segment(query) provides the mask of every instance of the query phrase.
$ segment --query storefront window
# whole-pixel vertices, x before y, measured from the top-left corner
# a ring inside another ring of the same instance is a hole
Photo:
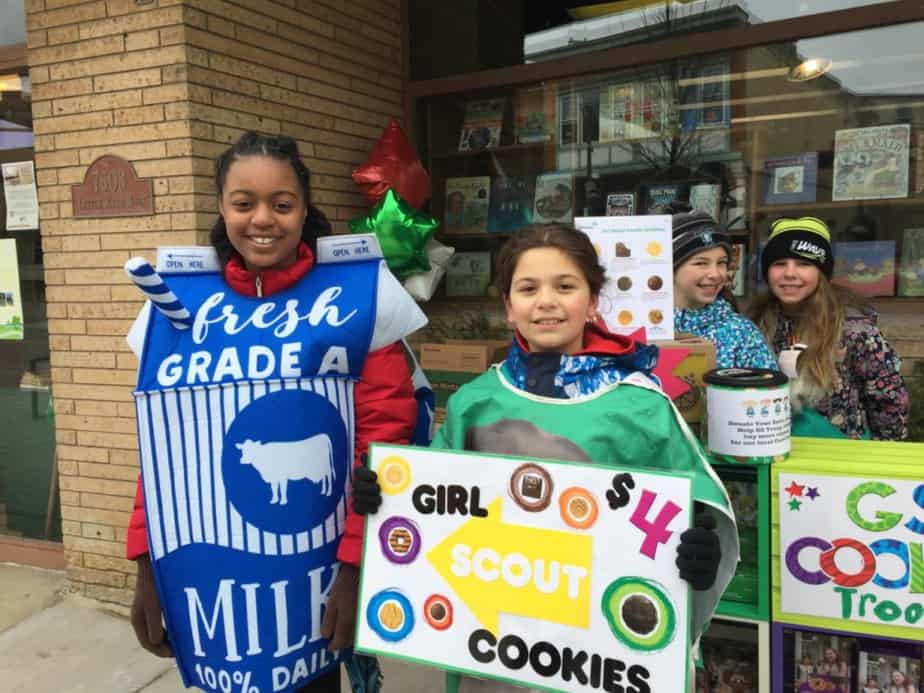
[[[411,0],[409,4],[410,46],[410,76],[413,81],[430,79],[557,58],[696,33],[754,26],[774,21],[810,17],[818,14],[880,4],[889,0],[623,0],[604,2],[597,0],[578,0],[544,3],[509,0],[488,3],[483,0],[460,0],[450,3],[438,3],[427,0]]]
[[[576,216],[649,213],[676,198],[714,215],[732,231],[740,264],[735,292],[744,303],[760,289],[758,256],[771,224],[778,217],[812,215],[824,219],[832,231],[836,258],[835,281],[873,299],[899,297],[912,301],[924,294],[924,47],[920,41],[924,25],[915,23],[789,43],[722,52],[597,75],[423,99],[422,115],[427,131],[425,151],[434,183],[433,211],[444,221],[442,236],[460,250],[493,252],[508,232],[529,221],[569,220]],[[473,208],[468,213],[457,211],[467,203]]]
[[[61,532],[56,478],[54,413],[51,389],[48,326],[36,189],[30,93],[23,51],[22,61],[0,71],[0,168],[2,175],[0,194],[0,431],[0,534],[30,538],[59,540]],[[24,40],[24,18],[11,7],[15,2],[0,7],[0,44],[4,57],[16,54],[16,45]]]

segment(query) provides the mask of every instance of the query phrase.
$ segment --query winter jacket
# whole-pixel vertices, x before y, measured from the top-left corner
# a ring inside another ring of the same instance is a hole
[[[360,381],[356,383],[354,390],[356,434],[354,465],[358,465],[370,442],[384,442],[407,444],[416,424],[417,408],[410,374],[401,342],[397,342],[370,353],[365,362]],[[299,246],[297,263],[288,269],[266,271],[259,275],[263,296],[270,296],[288,288],[310,272],[314,264],[314,256],[308,247],[303,244]],[[140,476],[126,541],[127,557],[132,560],[148,551],[146,522],[141,481]],[[360,561],[365,518],[354,513],[348,502],[345,529],[338,550],[338,560],[355,565]],[[232,257],[225,269],[225,279],[232,289],[243,295],[257,296],[257,277],[246,269],[237,257]]]
[[[871,310],[850,309],[844,324],[840,342],[841,352],[836,359],[836,373],[839,381],[831,392],[821,393],[808,404],[825,417],[835,427],[851,438],[858,439],[869,433],[874,440],[904,440],[907,436],[910,404],[909,395],[900,373],[901,359],[881,334],[877,326],[877,314]],[[775,354],[795,342],[796,319],[780,314],[772,344]],[[795,381],[792,385],[794,393],[806,392],[810,389]],[[794,396],[793,407],[798,406]]]
[[[717,348],[717,368],[764,368],[779,370],[776,359],[759,329],[751,320],[737,313],[726,299],[719,297],[714,302],[699,310],[674,308],[674,331],[693,334],[714,343]]]

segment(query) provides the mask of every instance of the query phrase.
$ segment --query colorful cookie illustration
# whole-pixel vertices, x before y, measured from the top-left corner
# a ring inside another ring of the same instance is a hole
[[[628,291],[632,286],[632,279],[627,276],[622,276],[618,278],[617,283],[617,288],[623,291]]]
[[[622,258],[631,257],[631,251],[629,247],[625,243],[621,242],[617,242],[615,245],[615,257]]]
[[[382,492],[387,495],[395,495],[405,490],[411,482],[411,473],[409,465],[403,458],[396,456],[391,456],[383,460],[378,466],[377,473],[378,479]]]
[[[438,594],[432,594],[425,602],[423,611],[425,619],[430,626],[437,630],[446,630],[452,625],[453,617],[453,610],[451,602],[445,596]]]
[[[395,516],[384,521],[379,529],[379,539],[382,552],[386,559],[393,563],[402,564],[409,564],[415,560],[421,548],[421,536],[417,525],[411,520],[405,517]]]
[[[598,504],[592,493],[587,489],[579,487],[572,487],[564,490],[559,498],[559,505],[561,516],[565,523],[576,529],[588,529],[596,522],[598,514]]]
[[[544,468],[532,463],[527,463],[517,468],[512,475],[510,482],[510,493],[516,503],[522,508],[530,512],[537,512],[545,509],[550,504],[553,486],[551,476]]]
[[[366,609],[366,616],[367,622],[371,629],[384,640],[391,642],[397,642],[404,639],[414,628],[414,616],[411,604],[407,597],[399,590],[395,588],[390,588],[381,591],[372,597]]]
[[[663,286],[663,279],[659,276],[653,275],[648,278],[647,283],[648,288],[653,291],[659,291]]]
[[[650,322],[655,325],[659,324],[664,320],[663,312],[659,309],[653,309],[649,311],[648,316]]]
[[[618,312],[617,318],[618,322],[622,325],[628,325],[632,323],[633,319],[633,315],[631,311],[627,310],[623,310]]]
[[[657,241],[651,241],[647,244],[646,249],[648,254],[653,257],[659,257],[663,251],[663,248],[661,243]]]

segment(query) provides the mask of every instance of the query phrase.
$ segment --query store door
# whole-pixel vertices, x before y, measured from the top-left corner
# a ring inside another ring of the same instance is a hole
[[[15,538],[61,541],[61,525],[55,461],[55,434],[53,398],[51,388],[48,327],[37,204],[34,199],[36,189],[28,82],[24,70],[17,81],[4,78],[6,86],[0,93],[0,166],[3,172],[0,199],[0,539]]]

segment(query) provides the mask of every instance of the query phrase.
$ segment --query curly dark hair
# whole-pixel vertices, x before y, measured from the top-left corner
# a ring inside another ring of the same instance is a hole
[[[315,253],[317,238],[331,234],[331,226],[325,215],[310,202],[310,172],[301,159],[296,141],[288,136],[267,136],[249,130],[241,136],[238,141],[218,157],[215,166],[215,182],[218,195],[222,195],[229,169],[235,161],[252,156],[265,156],[287,163],[291,166],[298,180],[306,207],[307,215],[302,230],[302,240]],[[230,242],[223,217],[219,215],[210,232],[210,241],[217,253],[223,268],[231,257],[239,255]]]
[[[569,257],[582,271],[588,283],[593,296],[599,295],[605,281],[605,269],[600,265],[597,252],[586,234],[568,225],[560,223],[531,224],[522,228],[513,234],[500,250],[496,260],[495,285],[504,297],[509,297],[513,275],[521,255],[527,251],[538,248],[556,248]]]

